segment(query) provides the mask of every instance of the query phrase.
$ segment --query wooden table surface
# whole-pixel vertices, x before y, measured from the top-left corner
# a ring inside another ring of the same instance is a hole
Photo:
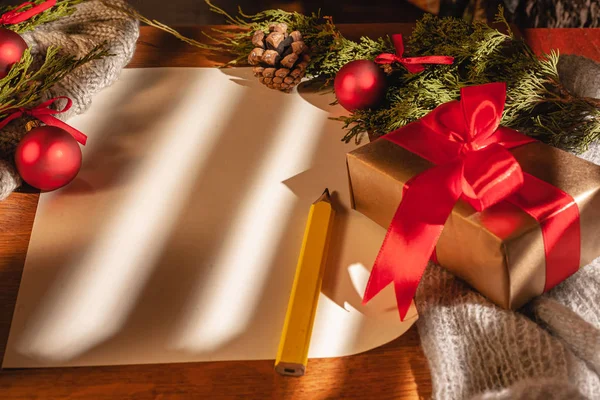
[[[414,326],[405,335],[386,345],[359,355],[342,358],[309,360],[307,375],[301,378],[281,377],[273,372],[273,361],[243,361],[95,367],[9,370],[0,370],[0,399],[127,399],[236,398],[313,399],[362,398],[366,399],[429,398],[432,392],[431,381],[426,359],[421,348],[417,330]],[[37,193],[15,193],[0,204],[0,360],[3,357],[38,199]],[[159,30],[143,26],[136,53],[129,67],[204,67],[218,65],[228,58],[185,45]],[[557,48],[565,53],[581,54],[600,61],[600,29],[530,29],[523,33],[536,52]],[[412,24],[366,24],[339,26],[346,37],[355,38],[361,35],[380,36],[390,33],[410,34]],[[190,37],[201,39],[199,27],[181,28],[182,33]]]

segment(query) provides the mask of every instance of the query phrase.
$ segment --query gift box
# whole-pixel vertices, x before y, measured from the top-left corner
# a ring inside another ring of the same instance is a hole
[[[600,167],[568,153],[528,138],[514,131],[499,126],[505,91],[504,85],[492,84],[472,88],[462,92],[461,102],[440,106],[425,118],[348,153],[347,162],[353,207],[383,227],[389,228],[365,293],[365,301],[394,281],[401,315],[414,295],[421,275],[430,257],[501,307],[515,309],[554,286],[600,255]],[[448,200],[448,186],[458,187],[458,201]],[[447,180],[449,175],[433,170],[452,169],[459,178]],[[434,228],[436,223],[444,225],[437,232]],[[509,175],[517,171],[513,183]],[[445,206],[450,215],[443,216]],[[490,198],[488,192],[499,192]],[[471,180],[471,187],[463,182]],[[499,145],[503,150],[491,148]]]

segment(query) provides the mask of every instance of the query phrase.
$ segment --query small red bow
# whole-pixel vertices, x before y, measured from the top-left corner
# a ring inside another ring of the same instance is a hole
[[[20,23],[25,21],[38,14],[39,14],[52,7],[56,4],[56,0],[48,0],[38,5],[33,2],[26,2],[20,5],[14,9],[9,11],[5,13],[0,16],[0,25],[11,25]],[[28,6],[31,6],[31,8],[27,10],[23,11],[18,11]]]
[[[402,36],[401,34],[396,34],[391,36],[396,50],[396,54],[384,53],[375,58],[375,63],[382,64],[390,64],[394,62],[397,62],[401,64],[411,73],[417,73],[423,71],[425,68],[423,64],[452,64],[455,58],[448,56],[434,56],[412,57],[403,57],[404,51],[404,46]]]
[[[88,137],[83,133],[53,116],[53,115],[63,113],[69,110],[72,105],[72,101],[67,97],[61,96],[59,97],[53,98],[31,109],[21,108],[16,108],[9,110],[10,114],[0,122],[0,129],[4,128],[8,123],[25,115],[29,115],[41,121],[47,125],[60,128],[71,134],[77,141],[83,145],[85,145]],[[54,110],[49,107],[59,99],[66,99],[67,103],[62,110]]]

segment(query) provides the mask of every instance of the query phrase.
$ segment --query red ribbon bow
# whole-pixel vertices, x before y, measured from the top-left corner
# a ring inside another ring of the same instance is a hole
[[[33,2],[26,2],[20,5],[14,9],[9,11],[5,13],[0,16],[0,25],[8,25],[17,24],[25,21],[36,15],[41,13],[46,10],[52,7],[56,4],[56,0],[48,0],[38,5]],[[32,8],[24,11],[18,11],[29,6]]]
[[[546,278],[546,291],[579,269],[580,255],[580,232],[578,207],[571,196],[557,188],[523,171],[508,149],[536,141],[511,129],[499,126],[506,95],[504,82],[461,88],[461,100],[442,104],[423,118],[384,136],[381,140],[388,140],[432,162],[436,165],[411,179],[405,185],[402,200],[394,216],[374,265],[363,299],[364,304],[390,283],[394,283],[400,318],[404,319],[429,260],[432,255],[445,223],[457,201],[461,198],[480,211],[502,200],[506,200],[520,207],[540,223],[545,246]]]
[[[0,129],[4,128],[10,122],[25,115],[29,115],[41,121],[47,125],[60,128],[71,134],[77,141],[83,145],[85,145],[88,137],[83,133],[53,116],[68,111],[72,105],[71,99],[65,96],[61,96],[59,97],[53,98],[31,109],[21,108],[16,108],[9,110],[10,114],[0,122]],[[65,99],[68,101],[62,110],[54,110],[49,107],[59,99]]]
[[[417,73],[423,71],[425,68],[423,64],[452,64],[454,59],[453,57],[447,56],[434,56],[412,57],[403,58],[404,50],[402,35],[398,34],[393,34],[392,39],[396,50],[396,54],[384,53],[375,58],[375,63],[382,64],[390,64],[394,62],[397,62],[401,64],[411,73]]]

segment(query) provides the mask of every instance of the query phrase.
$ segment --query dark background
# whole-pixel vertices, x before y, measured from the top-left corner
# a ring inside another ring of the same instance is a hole
[[[425,12],[446,16],[454,16],[485,21],[490,21],[501,3],[504,7],[507,19],[522,28],[529,27],[600,27],[600,0],[345,0],[213,0],[214,4],[224,9],[231,14],[235,14],[239,5],[247,13],[255,13],[262,10],[273,8],[309,13],[321,10],[322,15],[332,16],[335,23],[413,22]],[[223,24],[224,20],[222,16],[210,12],[204,0],[127,0],[146,17],[158,20],[169,25],[200,25]],[[20,4],[25,0],[0,0],[0,4]]]
[[[242,8],[245,13],[253,14],[266,9],[279,8],[289,11],[297,11],[303,13],[317,12],[320,8],[322,15],[334,16],[334,22],[343,23],[378,22],[413,22],[423,14],[423,10],[405,0],[350,0],[346,1],[326,0],[264,0],[260,1],[246,0],[213,0],[213,4],[217,5],[232,14],[236,13],[238,5]],[[223,23],[223,17],[209,12],[208,7],[203,0],[129,0],[129,2],[147,17],[164,20],[168,24],[198,24],[202,25]],[[434,0],[422,0],[423,5],[437,2]]]

